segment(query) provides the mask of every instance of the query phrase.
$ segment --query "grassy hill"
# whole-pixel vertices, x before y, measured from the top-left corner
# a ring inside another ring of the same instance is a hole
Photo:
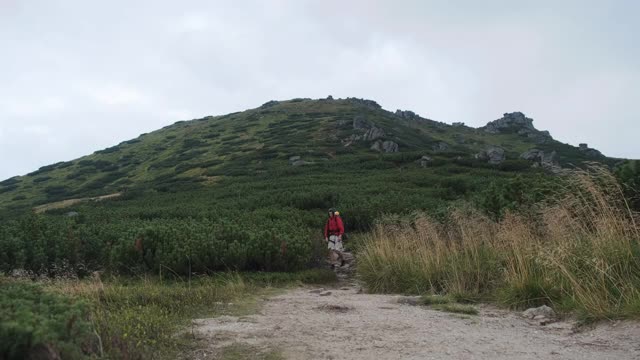
[[[557,161],[564,165],[581,163],[595,158],[577,148],[550,139],[543,143],[517,133],[518,128],[506,129],[496,134],[458,124],[454,126],[422,118],[410,112],[387,112],[372,101],[355,99],[337,100],[294,99],[289,101],[270,102],[258,108],[222,116],[211,116],[190,121],[180,121],[172,125],[70,162],[62,162],[43,167],[25,176],[16,177],[0,182],[0,208],[16,208],[36,205],[73,198],[84,198],[137,189],[151,189],[161,192],[216,186],[222,179],[233,177],[295,174],[306,170],[291,169],[289,158],[300,155],[301,163],[314,167],[317,173],[356,167],[364,169],[398,169],[420,166],[412,163],[425,155],[431,156],[436,164],[455,161],[469,165],[476,162],[473,156],[492,145],[502,147],[506,152],[507,161],[500,167],[524,170],[532,164],[519,159],[520,155],[531,148],[548,152],[557,151]],[[398,143],[399,153],[381,154],[369,148],[378,139]],[[371,126],[382,130],[374,140],[349,141],[351,136],[364,136]],[[602,156],[595,156],[596,160],[607,160]]]
[[[242,112],[177,123],[76,160],[47,166],[25,176],[11,178],[0,183],[0,217],[13,220],[0,225],[0,266],[2,270],[22,269],[50,273],[64,269],[79,272],[101,269],[129,272],[169,268],[177,273],[214,271],[218,269],[289,270],[303,268],[322,256],[321,230],[327,207],[339,207],[349,232],[367,231],[381,214],[406,214],[419,210],[438,216],[453,204],[471,202],[492,213],[543,197],[559,166],[579,165],[587,161],[615,162],[590,149],[573,147],[553,140],[549,134],[536,130],[523,114],[513,113],[478,130],[461,124],[449,125],[420,117],[409,111],[388,112],[371,100],[330,98],[321,100],[299,99],[270,103]],[[545,154],[526,160],[520,156],[533,148]],[[34,206],[46,211],[41,215],[29,215]],[[107,201],[91,201],[106,195]]]

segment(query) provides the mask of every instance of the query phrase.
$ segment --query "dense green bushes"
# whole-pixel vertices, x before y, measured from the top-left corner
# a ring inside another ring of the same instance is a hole
[[[97,340],[92,331],[92,327],[89,321],[88,305],[84,302],[75,300],[53,293],[44,291],[40,286],[19,282],[11,282],[0,278],[0,359],[15,360],[31,358],[53,358],[74,359],[81,358],[86,354],[96,352]]]
[[[169,171],[153,179],[153,188],[126,192],[121,200],[77,205],[39,215],[30,215],[0,224],[0,271],[23,269],[53,275],[68,272],[82,275],[95,270],[106,270],[128,273],[146,271],[157,273],[162,269],[183,274],[191,272],[202,273],[225,269],[252,270],[294,270],[304,268],[322,256],[320,242],[327,207],[339,207],[348,232],[370,231],[376,218],[385,213],[407,213],[417,209],[439,215],[451,203],[463,199],[485,205],[487,213],[498,212],[519,200],[518,189],[531,189],[544,178],[533,173],[525,179],[511,181],[513,174],[493,169],[471,168],[448,164],[426,169],[415,166],[415,154],[395,155],[390,157],[373,155],[366,158],[345,156],[338,163],[318,161],[314,166],[291,167],[285,160],[281,165],[273,164],[266,173],[252,176],[229,176],[247,169],[233,162],[224,165],[217,160],[192,166],[217,166],[206,171],[208,175],[228,175],[210,186],[204,177],[176,176]],[[115,172],[86,183],[85,187],[95,188],[122,174]],[[48,190],[50,198],[61,198],[69,193],[66,187],[50,186]],[[387,164],[393,169],[370,169],[367,164],[372,161]],[[81,215],[70,219],[63,215],[70,211],[77,211]],[[136,249],[137,240],[144,246]]]

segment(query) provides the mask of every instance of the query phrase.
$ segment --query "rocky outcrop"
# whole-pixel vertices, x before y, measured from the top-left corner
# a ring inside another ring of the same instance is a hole
[[[596,158],[604,156],[601,152],[595,149],[591,148],[586,143],[583,143],[579,144],[579,150],[587,156],[589,157]]]
[[[409,110],[403,110],[397,109],[395,113],[395,115],[399,117],[404,119],[411,120],[419,119],[421,117],[414,112]]]
[[[370,121],[368,121],[364,115],[355,115],[353,121],[353,129],[358,130],[366,130],[370,129],[373,125]]]
[[[503,148],[495,146],[491,146],[485,150],[475,155],[475,158],[482,161],[486,161],[490,164],[496,165],[502,163],[506,158],[505,150]]]
[[[355,104],[361,105],[368,108],[373,109],[381,109],[381,106],[376,102],[372,100],[363,99],[355,98],[347,98],[348,101]]]
[[[388,153],[398,152],[399,150],[399,145],[396,143],[392,141],[387,140],[387,141],[378,140],[374,142],[370,148],[371,150]]]
[[[452,125],[454,127],[464,127],[465,125],[465,123],[463,122],[453,122]]]
[[[422,167],[426,167],[430,165],[433,161],[433,159],[429,156],[425,155],[416,161],[417,165],[418,164]]]
[[[517,128],[527,129],[531,130],[535,130],[532,119],[528,118],[521,112],[514,112],[512,113],[505,113],[503,117],[499,119],[490,122],[484,127],[484,131],[488,133],[498,134],[508,129]]]
[[[485,132],[493,134],[508,133],[515,133],[519,135],[530,139],[537,144],[545,144],[553,139],[548,131],[538,131],[533,125],[533,119],[527,117],[521,112],[514,112],[512,113],[505,113],[502,118],[489,122],[485,127],[481,128]]]
[[[553,173],[557,173],[561,171],[561,168],[559,164],[556,159],[557,154],[554,150],[550,153],[546,153],[542,150],[536,149],[531,149],[520,155],[520,158],[526,160],[534,162],[534,167],[541,167],[552,172]]]
[[[356,143],[360,140],[362,139],[362,135],[354,134],[352,134],[352,135],[346,138],[341,140],[342,143],[344,147],[347,147],[352,145]]]
[[[366,141],[371,141],[376,140],[385,136],[385,133],[383,129],[373,126],[364,134],[363,139]]]
[[[434,152],[445,152],[449,150],[449,146],[447,143],[443,142],[439,142],[431,146]]]
[[[520,158],[526,160],[532,161],[536,161],[542,159],[544,156],[544,151],[537,149],[531,149],[522,154],[521,154]]]

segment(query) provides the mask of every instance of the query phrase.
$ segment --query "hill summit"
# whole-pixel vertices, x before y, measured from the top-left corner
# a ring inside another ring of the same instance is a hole
[[[577,148],[553,139],[549,132],[536,130],[532,119],[519,112],[512,112],[477,129],[458,123],[448,124],[424,118],[409,110],[386,111],[375,101],[355,98],[339,99],[328,98],[315,100],[298,98],[286,101],[270,101],[254,109],[220,116],[211,116],[177,123],[75,160],[45,166],[25,176],[14,177],[0,182],[0,208],[31,206],[69,199],[88,198],[131,191],[137,189],[174,192],[199,186],[214,186],[220,179],[280,172],[287,167],[321,167],[329,169],[354,162],[389,161],[384,154],[401,154],[402,161],[389,162],[394,168],[427,167],[439,162],[456,162],[471,166],[490,165],[522,169],[538,167],[553,171],[570,164],[575,165],[594,160],[606,162],[612,161],[585,144]]]

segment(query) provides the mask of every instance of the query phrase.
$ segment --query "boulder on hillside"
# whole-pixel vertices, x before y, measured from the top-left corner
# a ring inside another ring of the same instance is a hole
[[[591,148],[586,143],[582,143],[580,144],[579,145],[579,150],[585,154],[586,156],[594,158],[601,157],[604,155],[599,151],[595,149]]]
[[[397,109],[395,113],[395,115],[399,117],[404,119],[411,120],[419,118],[419,114],[418,116],[415,112],[408,110],[403,110]]]
[[[348,137],[344,139],[341,140],[342,143],[344,147],[348,147],[362,139],[362,135],[354,134],[353,134]]]
[[[525,160],[534,161],[542,159],[544,156],[544,151],[537,149],[531,149],[521,154],[520,158]]]
[[[557,155],[556,151],[552,151],[551,153],[546,153],[542,150],[536,149],[531,149],[519,155],[521,159],[532,161],[534,162],[533,167],[541,167],[554,173],[561,171],[561,168],[559,164],[556,159]]]
[[[392,141],[388,140],[386,141],[378,140],[374,142],[370,148],[372,150],[388,153],[398,152],[399,148],[398,144]]]
[[[358,130],[368,130],[374,125],[369,121],[368,121],[364,115],[355,115],[353,121],[353,129]]]
[[[515,112],[511,113],[505,113],[502,118],[489,122],[486,126],[482,128],[485,132],[493,134],[508,133],[515,133],[521,136],[526,137],[538,144],[543,144],[548,142],[553,139],[548,131],[538,131],[533,125],[533,119],[527,117],[521,112]]]
[[[372,127],[366,131],[366,132],[362,138],[366,141],[371,141],[376,140],[385,136],[385,134],[384,130],[373,125],[372,126]]]
[[[445,152],[449,150],[449,145],[446,143],[441,141],[433,145],[432,146],[433,151],[438,152]]]
[[[491,146],[485,150],[475,155],[475,158],[483,161],[487,161],[490,164],[496,165],[502,163],[506,158],[505,150],[503,148],[495,146]]]
[[[425,155],[420,158],[421,159],[416,160],[416,163],[420,165],[422,167],[426,167],[433,162],[433,159],[429,156]]]
[[[370,109],[381,109],[381,106],[376,102],[372,100],[356,98],[354,97],[353,97],[345,99],[347,100],[354,104],[360,105],[366,107]]]
[[[521,112],[514,112],[512,113],[504,113],[502,118],[489,122],[484,128],[484,132],[490,133],[497,134],[502,132],[507,129],[514,128],[520,128],[524,129],[535,130],[535,127],[533,125],[533,119],[527,117]]]

